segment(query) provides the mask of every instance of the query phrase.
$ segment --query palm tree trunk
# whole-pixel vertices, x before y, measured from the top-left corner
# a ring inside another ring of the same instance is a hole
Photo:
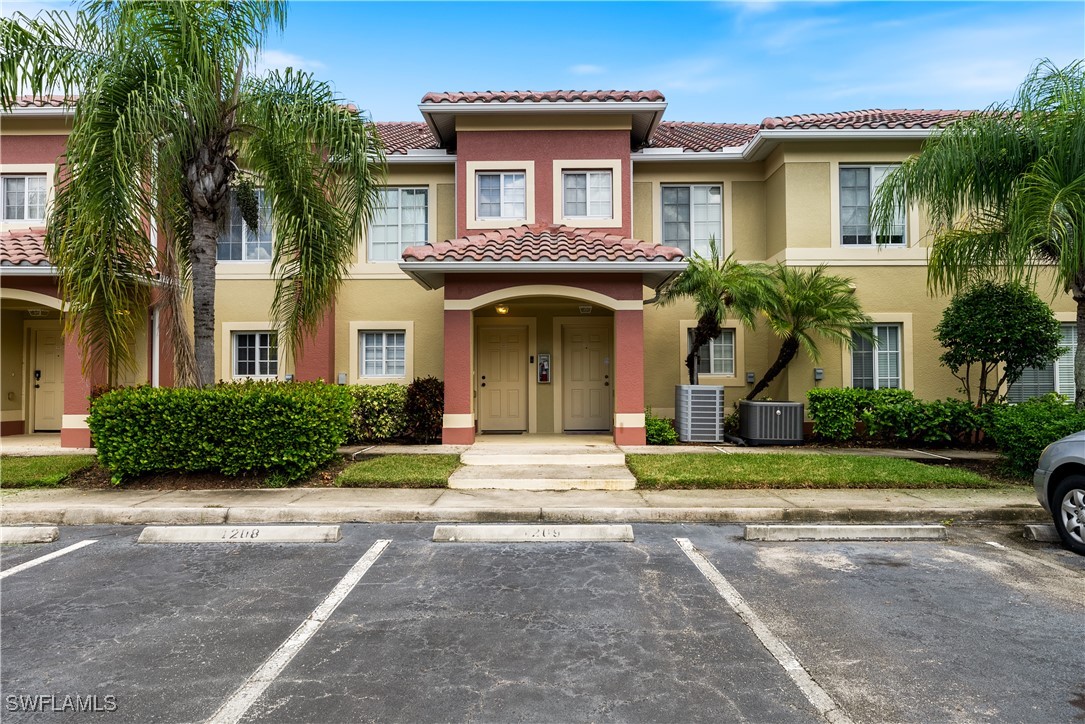
[[[686,358],[686,365],[689,375],[690,385],[696,385],[698,380],[697,367],[700,351],[704,345],[708,344],[723,331],[718,319],[713,316],[706,316],[699,319],[697,325],[694,329],[689,353]]]
[[[1076,314],[1076,338],[1077,342],[1074,360],[1075,406],[1079,411],[1085,409],[1085,275],[1079,275],[1072,287],[1072,295],[1077,305]]]
[[[197,386],[206,386],[216,382],[215,365],[215,294],[218,223],[197,211],[193,220],[193,238],[190,252],[193,304],[193,331],[196,366]]]
[[[799,342],[797,338],[789,336],[782,343],[777,359],[751,391],[745,398],[747,400],[754,400],[756,396],[762,392],[787,366],[796,355],[799,348]]]

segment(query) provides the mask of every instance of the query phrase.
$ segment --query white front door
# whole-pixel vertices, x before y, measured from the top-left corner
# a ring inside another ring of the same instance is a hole
[[[578,326],[563,327],[563,422],[563,427],[565,431],[611,430],[611,419],[612,381],[610,359],[610,326]]]
[[[37,330],[34,334],[34,365],[31,382],[33,395],[34,431],[56,431],[62,428],[63,400],[64,351],[63,335],[60,330]]]
[[[527,431],[527,373],[529,368],[527,353],[527,327],[503,326],[479,327],[478,393],[479,407],[479,427],[482,432]]]

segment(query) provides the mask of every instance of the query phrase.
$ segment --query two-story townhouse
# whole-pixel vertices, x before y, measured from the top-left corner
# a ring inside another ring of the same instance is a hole
[[[645,406],[664,416],[673,415],[674,385],[685,381],[689,331],[696,323],[690,303],[661,308],[653,302],[656,288],[683,269],[687,255],[707,254],[710,238],[739,259],[806,267],[824,264],[853,280],[856,294],[873,320],[878,344],[825,350],[818,368],[802,355],[766,391],[769,398],[800,400],[814,386],[901,387],[927,399],[955,395],[957,382],[937,361],[941,351],[932,334],[947,300],[927,294],[928,224],[918,209],[906,209],[886,238],[874,238],[868,222],[870,198],[884,174],[960,111],[870,111],[764,119],[759,125],[664,121],[666,102],[659,91],[538,92],[429,93],[418,106],[424,121],[377,124],[388,152],[389,173],[382,206],[358,248],[339,297],[315,336],[305,342],[296,360],[279,348],[268,316],[274,285],[269,259],[274,229],[253,234],[235,217],[220,241],[216,313],[221,378],[262,377],[376,384],[433,375],[446,382],[444,442],[467,443],[480,433],[612,432],[619,444],[643,443]],[[22,216],[6,221],[3,243],[3,358],[16,392],[4,402],[4,419],[25,421],[18,430],[38,430],[33,372],[38,369],[34,322],[57,324],[55,295],[47,320],[30,318],[24,287],[34,265],[23,248],[40,250],[40,231],[30,231]],[[765,329],[749,330],[731,320],[701,360],[700,382],[725,385],[731,403],[744,396],[775,357],[780,344]],[[5,181],[25,172],[52,174],[51,160],[62,151],[62,123],[19,110],[5,117],[0,156]],[[147,325],[147,362],[132,380],[168,385],[170,366],[150,310]],[[1065,358],[1050,369],[1032,371],[1009,393],[1017,398],[1072,384]],[[87,383],[71,373],[78,386],[64,410],[66,440],[80,439]],[[30,144],[42,169],[26,169],[6,152]],[[1054,298],[1056,312],[1066,323],[1073,319],[1071,302],[1062,296]],[[17,139],[34,132],[41,143]]]

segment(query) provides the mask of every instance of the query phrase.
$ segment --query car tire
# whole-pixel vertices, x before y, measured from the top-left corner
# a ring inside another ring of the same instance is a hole
[[[1085,555],[1085,475],[1075,474],[1068,476],[1059,482],[1051,499],[1052,514],[1057,531],[1065,546],[1074,552]]]

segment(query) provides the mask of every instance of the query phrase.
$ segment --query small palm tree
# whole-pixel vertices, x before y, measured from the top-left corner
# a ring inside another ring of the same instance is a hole
[[[817,337],[848,346],[853,345],[853,334],[873,342],[871,319],[864,314],[850,284],[850,279],[826,274],[825,265],[810,269],[792,268],[779,264],[773,270],[771,292],[761,306],[769,328],[782,342],[776,360],[746,396],[746,400],[754,400],[788,365],[797,355],[800,349],[805,350],[815,363],[820,360]]]
[[[151,301],[161,306],[176,351],[179,382],[212,383],[215,379],[215,286],[217,245],[234,196],[250,230],[261,224],[257,185],[270,197],[274,237],[271,260],[277,287],[271,315],[280,331],[282,346],[296,347],[303,334],[316,328],[334,298],[354,252],[356,240],[373,213],[385,159],[373,123],[311,75],[290,70],[256,76],[249,72],[267,34],[284,26],[287,8],[283,0],[128,0],[92,0],[77,13],[51,12],[0,19],[0,95],[6,109],[25,88],[36,94],[58,90],[79,96],[48,226],[47,248],[59,274],[61,294],[77,312],[67,320],[82,342],[85,358],[105,361],[111,377],[134,360],[133,338]],[[185,321],[190,308],[194,324],[190,338]]]
[[[700,349],[721,334],[723,324],[731,313],[749,327],[754,326],[757,313],[772,292],[772,283],[767,264],[742,264],[734,260],[733,253],[721,259],[714,237],[710,242],[710,256],[704,257],[695,253],[688,261],[686,269],[660,290],[659,303],[666,306],[680,299],[693,299],[698,320],[686,360],[690,384],[697,384],[697,369]]]
[[[886,177],[875,196],[871,222],[879,229],[887,229],[897,209],[919,201],[927,205],[935,231],[929,259],[928,286],[932,291],[953,293],[984,279],[1035,284],[1039,275],[1050,270],[1061,289],[1076,301],[1078,345],[1075,360],[1076,405],[1085,409],[1085,62],[1079,61],[1059,70],[1047,60],[1035,68],[1009,103],[998,104],[954,123],[928,142],[924,149]]]

